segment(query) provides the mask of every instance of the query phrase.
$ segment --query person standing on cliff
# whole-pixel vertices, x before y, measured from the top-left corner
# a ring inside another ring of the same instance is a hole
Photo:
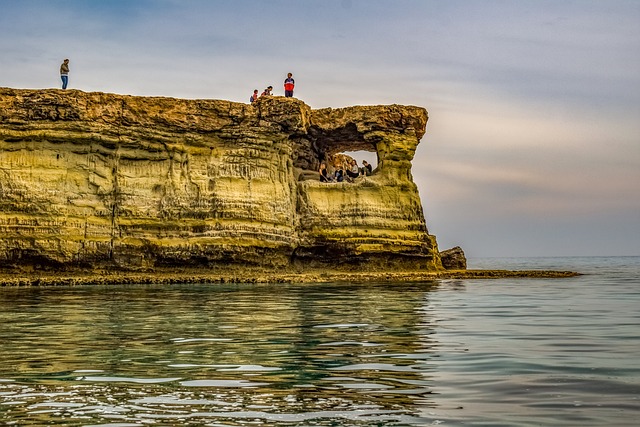
[[[251,103],[255,102],[258,98],[258,91],[256,88],[253,92],[253,93],[250,98],[250,103]]]
[[[69,59],[64,59],[64,60],[60,67],[60,72],[62,83],[62,89],[66,89],[68,84],[69,64]]]
[[[284,81],[285,98],[286,97],[293,97],[293,94],[295,83],[294,79],[292,77],[292,73],[287,73],[287,77]]]

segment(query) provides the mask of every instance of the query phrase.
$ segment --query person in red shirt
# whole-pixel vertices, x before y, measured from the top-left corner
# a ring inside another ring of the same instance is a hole
[[[286,78],[284,82],[285,96],[286,97],[293,97],[293,89],[294,91],[295,82],[293,78],[292,77],[292,73],[288,73]]]
[[[258,91],[256,88],[253,92],[253,93],[250,98],[250,103],[251,103],[255,102],[258,98]]]

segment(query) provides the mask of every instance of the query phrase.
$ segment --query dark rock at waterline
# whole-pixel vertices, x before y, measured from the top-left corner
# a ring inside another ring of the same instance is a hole
[[[461,247],[457,246],[456,247],[440,252],[440,256],[442,263],[443,267],[447,270],[467,270],[467,264],[465,255]]]

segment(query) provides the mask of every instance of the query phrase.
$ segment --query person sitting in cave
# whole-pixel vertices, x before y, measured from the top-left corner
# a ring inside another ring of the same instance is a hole
[[[337,182],[343,182],[344,178],[344,172],[342,166],[338,164],[338,165],[335,166],[334,176],[334,180]]]
[[[352,179],[354,179],[358,177],[360,173],[359,174],[359,169],[355,160],[352,159],[350,162],[350,166],[349,167],[346,171],[348,177]]]
[[[372,173],[372,165],[365,160],[362,161],[363,166],[361,169],[361,174],[365,176],[370,176]]]
[[[321,182],[331,182],[333,179],[330,177],[326,168],[326,163],[322,162],[319,169],[320,179]]]

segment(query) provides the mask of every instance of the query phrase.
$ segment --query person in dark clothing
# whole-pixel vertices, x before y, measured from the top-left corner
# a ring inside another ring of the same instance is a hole
[[[353,179],[358,177],[360,173],[359,174],[359,169],[355,160],[351,160],[350,165],[346,171],[348,177]]]
[[[344,172],[342,166],[338,165],[339,166],[336,166],[334,173],[334,178],[336,182],[343,182],[344,178]]]
[[[370,176],[372,173],[372,166],[365,160],[362,161],[363,165],[362,170],[362,174],[366,176]]]
[[[322,162],[319,169],[320,179],[321,182],[330,182],[332,179],[329,175],[324,162]]]

